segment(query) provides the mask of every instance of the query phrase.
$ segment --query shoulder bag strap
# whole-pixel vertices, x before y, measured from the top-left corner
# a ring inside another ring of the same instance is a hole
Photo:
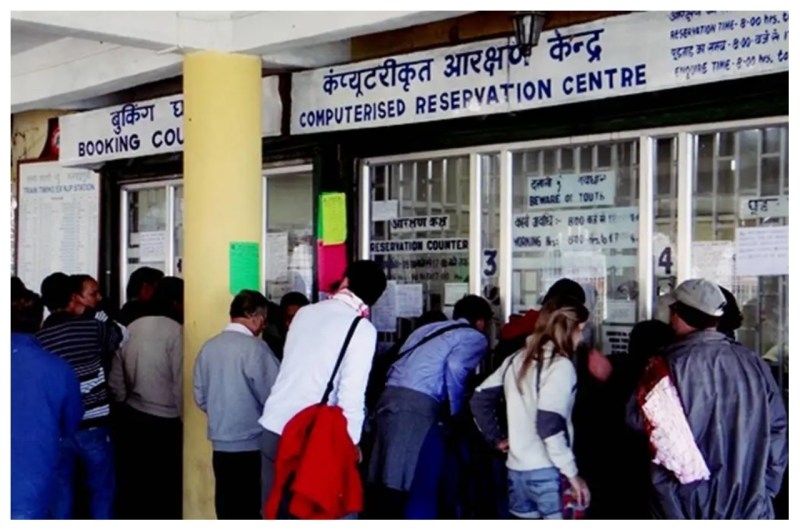
[[[473,328],[470,325],[462,323],[457,323],[440,329],[426,336],[413,346],[398,354],[397,361],[424,344],[448,332],[459,329]]]
[[[326,404],[334,387],[334,380],[342,362],[345,354],[348,348],[355,331],[362,317],[358,316],[354,320],[347,334],[334,368],[325,390],[325,392],[320,402],[321,406]]]

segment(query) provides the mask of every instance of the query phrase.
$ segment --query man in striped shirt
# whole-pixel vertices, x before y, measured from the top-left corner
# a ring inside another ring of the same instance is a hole
[[[79,459],[86,471],[86,479],[90,505],[89,514],[92,519],[112,519],[115,484],[115,474],[110,429],[110,399],[105,372],[102,363],[104,353],[117,351],[124,338],[122,326],[110,321],[103,322],[96,319],[83,316],[86,308],[80,300],[81,285],[73,279],[61,278],[58,282],[49,282],[47,294],[43,293],[43,298],[51,302],[53,310],[36,336],[43,347],[68,362],[75,372],[80,383],[82,400],[85,412],[78,432],[73,439],[63,441],[61,458],[57,472],[59,485],[55,514],[55,518],[72,518],[74,494],[73,482],[75,463]]]

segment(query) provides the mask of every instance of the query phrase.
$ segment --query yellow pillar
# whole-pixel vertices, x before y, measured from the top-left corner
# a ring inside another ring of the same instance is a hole
[[[183,507],[185,519],[214,519],[214,483],[211,446],[207,439],[207,418],[195,404],[192,392],[194,362],[203,343],[221,330],[228,320],[228,310],[233,295],[229,291],[229,243],[237,241],[262,242],[261,135],[261,61],[259,57],[209,52],[199,52],[185,56],[183,77],[184,105],[184,261],[183,272],[185,285],[184,360],[184,462]]]

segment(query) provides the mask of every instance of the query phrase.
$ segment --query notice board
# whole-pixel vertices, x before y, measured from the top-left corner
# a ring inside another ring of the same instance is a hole
[[[17,274],[28,288],[38,293],[43,279],[51,273],[59,271],[69,274],[87,274],[98,279],[99,231],[99,210],[100,202],[99,175],[92,171],[79,168],[64,168],[57,162],[23,162],[18,165]]]

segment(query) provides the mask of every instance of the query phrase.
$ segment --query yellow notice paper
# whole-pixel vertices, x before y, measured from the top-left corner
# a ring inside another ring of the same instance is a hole
[[[229,289],[232,294],[237,294],[244,289],[260,291],[260,281],[259,244],[255,242],[231,242],[229,248]]]
[[[346,241],[347,233],[346,196],[344,193],[323,193],[320,197],[321,234],[319,236],[325,246],[342,244]]]

